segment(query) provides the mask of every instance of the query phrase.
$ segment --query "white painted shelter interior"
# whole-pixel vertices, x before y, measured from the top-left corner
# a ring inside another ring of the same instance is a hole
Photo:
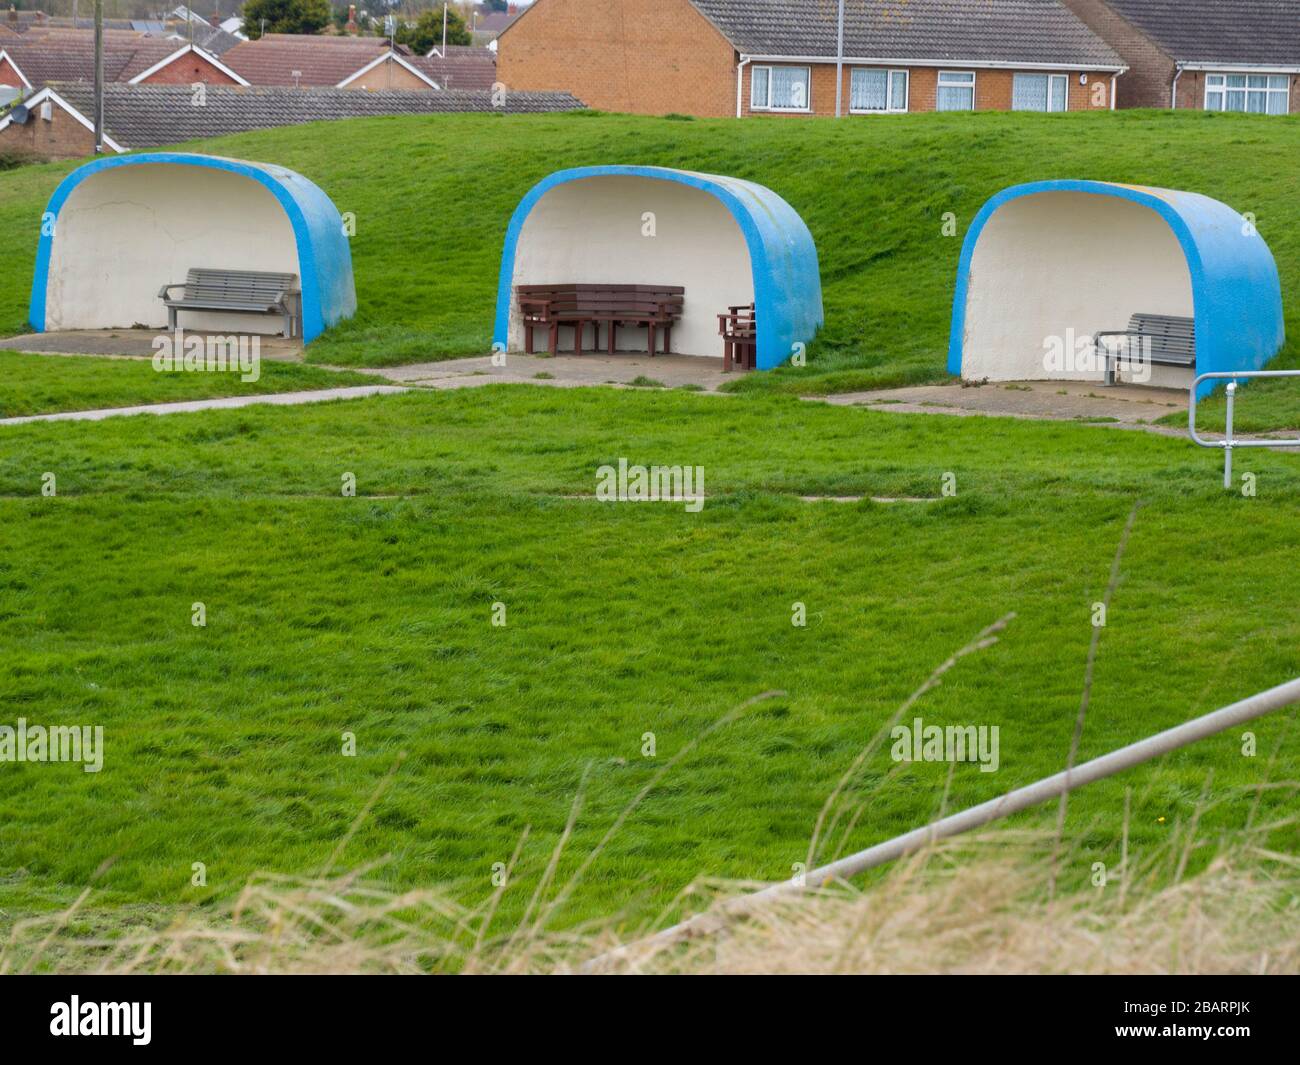
[[[187,270],[196,267],[293,273],[301,277],[296,242],[290,221],[271,191],[251,177],[212,168],[171,164],[142,164],[109,168],[87,178],[72,191],[57,217],[46,298],[46,330],[167,327],[167,310],[159,296],[162,285],[185,281]],[[273,334],[283,331],[282,316],[180,311],[177,324],[184,329]]]
[[[1191,275],[1182,247],[1167,223],[1154,210],[1129,200],[1091,193],[1053,191],[1018,198],[1001,205],[985,225],[972,256],[963,339],[962,377],[973,380],[1103,380],[1103,371],[1078,358],[1048,361],[1049,350],[1058,341],[1068,355],[1098,332],[1124,330],[1134,312],[1194,317]],[[1185,388],[1195,375],[1191,369],[1153,365],[1148,385]]]
[[[723,357],[717,316],[730,306],[754,303],[753,273],[747,244],[739,226],[726,207],[710,193],[680,183],[629,175],[603,175],[555,185],[535,204],[520,231],[515,258],[513,284],[586,283],[678,285],[685,288],[683,317],[672,329],[673,354]],[[647,351],[647,330],[622,326],[617,334],[619,351]],[[508,346],[512,350],[524,349],[524,336],[517,301],[512,299]],[[572,329],[561,329],[560,351],[572,350]],[[540,329],[535,338],[536,350],[543,350],[547,341]],[[592,335],[589,327],[584,344],[591,351]]]

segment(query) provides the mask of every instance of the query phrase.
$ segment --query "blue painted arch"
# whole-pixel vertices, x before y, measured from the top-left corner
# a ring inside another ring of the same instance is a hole
[[[159,164],[215,169],[247,177],[269,190],[287,215],[296,240],[302,301],[303,340],[308,343],[327,328],[353,315],[357,307],[349,243],[340,214],[331,200],[318,186],[298,173],[275,165],[187,153],[160,152],[107,157],[86,164],[71,172],[56,188],[43,215],[29,310],[30,325],[37,331],[45,331],[50,264],[60,213],[77,186],[105,171],[125,167]]]
[[[976,216],[963,243],[953,307],[948,360],[948,371],[956,376],[962,372],[966,309],[970,293],[972,260],[983,231],[998,210],[1012,201],[1045,193],[1072,192],[1119,198],[1151,209],[1169,226],[1182,249],[1190,273],[1196,333],[1197,373],[1258,369],[1275,356],[1286,342],[1282,297],[1277,265],[1267,244],[1249,220],[1221,202],[1197,193],[1095,181],[1070,179],[1035,182],[1011,187],[992,197]],[[1214,390],[1213,381],[1200,386],[1202,395]]]
[[[790,359],[796,345],[810,342],[824,322],[818,258],[813,238],[802,218],[784,199],[766,187],[742,179],[652,166],[606,165],[561,170],[546,177],[526,194],[512,215],[505,239],[499,278],[494,340],[503,349],[508,345],[516,257],[521,233],[534,207],[550,190],[567,183],[609,176],[629,176],[682,184],[713,196],[728,210],[740,229],[750,254],[756,310],[757,334],[756,367],[769,370]]]

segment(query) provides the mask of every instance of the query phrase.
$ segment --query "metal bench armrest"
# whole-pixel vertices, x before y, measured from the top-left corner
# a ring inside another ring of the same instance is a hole
[[[168,299],[168,293],[175,288],[183,288],[188,283],[184,282],[179,282],[175,283],[172,283],[162,286],[158,294],[158,298],[163,299]]]

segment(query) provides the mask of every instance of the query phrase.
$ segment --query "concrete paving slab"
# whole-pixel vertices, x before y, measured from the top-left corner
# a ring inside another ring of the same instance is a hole
[[[56,355],[83,355],[143,359],[153,357],[153,340],[168,331],[160,329],[117,329],[113,330],[79,330],[28,334],[0,339],[0,350],[6,350]],[[303,361],[303,347],[300,340],[271,336],[259,336],[260,357],[267,361],[298,362]],[[208,336],[207,332],[186,330],[185,336]]]
[[[258,405],[296,405],[406,392],[406,387],[375,385],[332,389],[219,398],[127,407],[31,415],[0,419],[0,426],[20,425],[37,422],[62,421],[98,421],[106,418],[141,414],[160,415],[222,409],[234,409]]]
[[[1187,395],[1185,391],[1125,385],[1106,387],[1094,383],[1053,381],[967,386],[952,384],[898,388],[810,398],[838,405],[862,406],[901,413],[933,413],[961,416],[996,416],[1035,419],[1109,423],[1161,433],[1181,434],[1184,430],[1150,424],[1169,414],[1187,410]]]
[[[504,366],[493,365],[491,356],[446,360],[384,368],[359,368],[358,372],[371,374],[398,383],[443,389],[479,386],[488,383],[525,383],[564,387],[603,385],[625,385],[642,376],[671,388],[694,385],[705,391],[713,391],[739,373],[723,374],[721,359],[701,356],[659,355],[652,357],[645,353],[592,354],[547,356],[510,353]]]

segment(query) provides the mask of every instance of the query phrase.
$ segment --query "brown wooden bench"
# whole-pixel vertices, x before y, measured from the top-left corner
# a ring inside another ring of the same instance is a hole
[[[745,370],[756,369],[756,324],[755,305],[730,306],[727,314],[719,314],[719,332],[724,341],[724,357],[723,372],[730,372],[734,364]]]
[[[593,325],[593,347],[600,349],[600,325],[607,325],[607,352],[612,355],[616,351],[617,327],[629,325],[648,328],[648,352],[653,356],[657,350],[658,333],[663,332],[665,353],[671,353],[671,327],[682,316],[685,290],[681,286],[618,284],[565,284],[561,285],[518,285],[516,290],[525,333],[525,352],[533,353],[533,331],[538,328],[547,329],[550,355],[558,354],[559,330],[562,325],[574,328],[574,354],[582,354],[586,325]]]

